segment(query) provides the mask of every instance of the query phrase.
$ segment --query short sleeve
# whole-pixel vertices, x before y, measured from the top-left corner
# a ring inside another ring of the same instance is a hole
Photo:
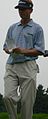
[[[39,51],[43,53],[44,53],[45,48],[44,35],[42,28],[40,31],[36,32],[35,37],[34,44],[34,48],[35,48]]]
[[[14,40],[13,42],[12,34],[14,26],[13,24],[11,27],[10,25],[10,28],[8,30],[5,41],[3,46],[3,50],[5,48],[11,49],[13,46],[11,45],[14,45]]]

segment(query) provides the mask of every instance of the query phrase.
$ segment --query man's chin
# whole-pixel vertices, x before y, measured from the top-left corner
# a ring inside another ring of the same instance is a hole
[[[23,16],[19,16],[23,19],[28,19],[28,17]]]

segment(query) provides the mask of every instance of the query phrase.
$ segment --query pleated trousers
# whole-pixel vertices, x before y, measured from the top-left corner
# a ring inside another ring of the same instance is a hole
[[[9,119],[17,119],[17,105],[19,101],[21,102],[20,111],[21,119],[32,119],[33,110],[33,106],[35,101],[36,95],[36,79],[38,68],[36,62],[37,61],[27,61],[23,63],[12,64],[14,65],[6,64],[6,69],[4,79],[4,100],[5,104],[9,117]],[[18,88],[19,86],[19,90],[18,92]],[[19,92],[20,90],[20,94]]]

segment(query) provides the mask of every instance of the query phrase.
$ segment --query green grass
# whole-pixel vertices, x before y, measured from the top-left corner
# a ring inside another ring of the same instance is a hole
[[[33,117],[33,119],[48,119],[48,114],[34,114]],[[0,113],[0,119],[9,119],[8,116],[8,114],[3,112],[4,113]],[[17,119],[21,119],[19,114]]]
[[[8,114],[3,112],[4,113],[0,113],[0,119],[8,119]]]
[[[33,117],[33,119],[48,119],[48,114],[34,114]]]

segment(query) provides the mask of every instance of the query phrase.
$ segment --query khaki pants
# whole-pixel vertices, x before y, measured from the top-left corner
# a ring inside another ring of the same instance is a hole
[[[13,65],[6,64],[6,70],[4,78],[4,93],[5,91],[4,98],[5,104],[9,115],[9,119],[17,119],[16,112],[17,114],[17,103],[20,99],[21,101],[21,119],[32,119],[33,108],[34,100],[35,102],[36,92],[36,78],[37,72],[38,68],[37,70],[37,65],[35,61],[27,61],[27,62],[15,64]],[[20,90],[20,94],[18,97],[17,88],[18,90],[18,85],[20,86],[21,92]]]

